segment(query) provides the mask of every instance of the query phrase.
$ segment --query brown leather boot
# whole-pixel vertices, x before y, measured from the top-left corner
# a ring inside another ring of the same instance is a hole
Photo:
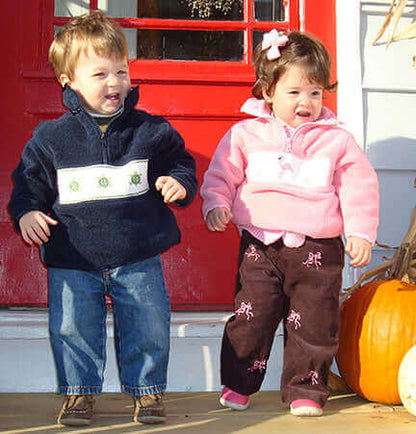
[[[138,396],[133,397],[135,406],[134,415],[134,422],[139,422],[143,423],[150,424],[162,423],[166,421],[166,413],[163,401],[163,393],[157,393],[157,394]]]
[[[93,408],[95,401],[92,395],[67,395],[64,400],[62,407],[57,420],[58,423],[69,426],[79,426],[90,425],[92,420],[93,412]]]

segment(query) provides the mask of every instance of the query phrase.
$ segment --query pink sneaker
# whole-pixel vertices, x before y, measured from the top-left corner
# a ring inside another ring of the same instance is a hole
[[[316,417],[321,416],[323,412],[322,408],[319,404],[314,401],[307,399],[298,399],[291,402],[290,407],[291,414],[296,416],[305,417]]]
[[[222,406],[230,408],[236,410],[244,410],[248,408],[249,404],[249,396],[239,394],[226,387],[223,387],[220,397],[220,402]]]

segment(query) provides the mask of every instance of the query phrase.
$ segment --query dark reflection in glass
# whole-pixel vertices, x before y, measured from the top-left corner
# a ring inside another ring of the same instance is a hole
[[[158,59],[215,61],[241,61],[243,57],[243,32],[239,31],[199,31],[177,30],[137,30],[137,56],[132,58],[145,59]]]
[[[282,0],[255,0],[255,18],[259,21],[285,21],[285,16],[284,1]]]
[[[253,52],[257,45],[262,42],[263,34],[266,32],[262,31],[254,31],[253,34]]]

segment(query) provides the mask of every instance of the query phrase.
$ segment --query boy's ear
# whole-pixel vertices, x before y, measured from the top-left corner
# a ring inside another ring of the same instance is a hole
[[[69,78],[66,74],[61,74],[59,78],[59,80],[62,86],[64,86],[66,84],[71,84],[71,80]]]

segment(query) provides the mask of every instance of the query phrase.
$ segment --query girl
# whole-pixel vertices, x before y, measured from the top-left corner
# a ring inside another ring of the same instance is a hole
[[[259,390],[264,377],[276,328],[283,318],[285,329],[284,364],[281,384],[282,400],[290,404],[291,413],[298,416],[320,416],[328,396],[327,379],[332,360],[338,346],[339,300],[344,253],[344,247],[340,237],[344,232],[346,239],[346,250],[352,258],[351,265],[362,266],[369,262],[378,224],[378,186],[376,174],[352,136],[338,123],[330,110],[322,106],[323,93],[336,87],[330,81],[330,57],[322,43],[307,34],[294,31],[284,36],[273,30],[264,36],[255,53],[255,70],[257,79],[253,88],[253,96],[242,106],[242,111],[253,116],[234,125],[221,140],[205,176],[201,194],[204,200],[203,211],[208,230],[223,231],[232,219],[241,233],[241,239],[235,301],[235,313],[226,324],[221,351],[221,379],[224,386],[220,398],[222,406],[244,411],[249,405],[249,396]]]

